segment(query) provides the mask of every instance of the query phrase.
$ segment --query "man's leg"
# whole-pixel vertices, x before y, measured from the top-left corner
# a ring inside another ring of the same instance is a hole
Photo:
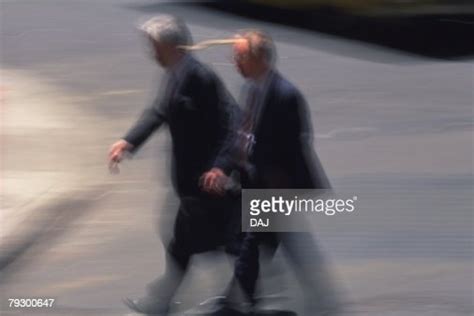
[[[178,244],[176,244],[174,238],[167,248],[164,274],[154,281],[147,285],[148,295],[157,299],[163,302],[170,302],[180,285],[188,267],[191,255],[182,250]]]
[[[213,297],[200,304],[202,306],[190,311],[189,315],[204,315],[208,316],[213,315],[223,316],[246,315],[252,308],[255,303],[255,289],[258,276],[259,268],[258,240],[256,234],[246,233],[243,237],[240,248],[235,254],[237,257],[234,263],[234,272],[231,280],[227,286],[222,296]]]
[[[248,301],[251,305],[255,303],[255,293],[257,281],[259,273],[259,246],[258,235],[254,233],[247,233],[244,237],[239,254],[236,260],[234,270],[234,276],[228,288],[228,297],[230,301],[237,300],[240,291],[242,291],[244,295],[244,299]]]
[[[154,281],[147,285],[147,295],[137,300],[126,300],[125,303],[132,309],[141,313],[164,315],[168,312],[170,303],[177,290],[181,284],[189,264],[190,258],[192,254],[192,248],[188,242],[189,236],[187,236],[189,224],[189,219],[184,208],[183,203],[181,203],[175,222],[174,235],[166,250],[165,270],[164,274]]]
[[[304,299],[306,307],[306,315],[318,315],[325,312],[329,315],[333,315],[339,309],[339,305],[337,293],[324,259],[322,253],[317,246],[314,238],[310,233],[294,232],[278,233],[278,238],[286,256],[296,275],[305,295]],[[329,312],[334,312],[333,314],[329,314]]]

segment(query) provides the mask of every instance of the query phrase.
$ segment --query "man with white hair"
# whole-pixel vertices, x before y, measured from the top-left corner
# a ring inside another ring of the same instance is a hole
[[[117,169],[126,152],[135,152],[150,136],[156,130],[165,123],[169,126],[172,142],[172,171],[174,188],[180,200],[180,204],[174,226],[173,238],[166,248],[166,266],[164,276],[148,285],[148,292],[145,297],[137,300],[124,300],[129,307],[139,313],[159,315],[166,315],[171,300],[180,285],[192,255],[198,253],[211,250],[220,245],[229,245],[235,235],[229,227],[233,227],[232,198],[216,197],[202,191],[199,184],[199,177],[212,166],[220,147],[233,131],[232,122],[238,107],[218,77],[213,71],[196,60],[184,47],[192,44],[191,36],[185,24],[180,20],[172,16],[159,16],[149,20],[141,26],[152,47],[154,58],[166,71],[165,90],[149,108],[145,109],[141,117],[125,136],[112,145],[109,152],[109,167],[112,171]]]

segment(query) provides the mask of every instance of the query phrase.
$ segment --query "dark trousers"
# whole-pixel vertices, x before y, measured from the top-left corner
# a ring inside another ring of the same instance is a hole
[[[313,236],[309,233],[301,232],[279,232],[277,233],[246,233],[242,242],[241,250],[236,262],[234,270],[234,278],[228,288],[228,296],[230,301],[233,301],[237,294],[236,293],[240,288],[250,303],[255,304],[255,295],[259,272],[259,248],[265,246],[269,248],[272,257],[279,246],[281,247],[289,265],[294,271],[299,283],[304,291],[309,297],[305,298],[307,305],[311,305],[312,311],[321,310],[328,308],[333,308],[337,303],[335,289],[325,265],[322,254],[318,248]]]
[[[217,198],[198,196],[196,197],[182,197],[175,221],[173,236],[166,248],[166,267],[163,275],[148,285],[149,295],[166,304],[170,302],[181,283],[188,268],[192,255],[224,247],[224,251],[235,256],[239,253],[241,239],[240,228],[240,201],[233,197]]]

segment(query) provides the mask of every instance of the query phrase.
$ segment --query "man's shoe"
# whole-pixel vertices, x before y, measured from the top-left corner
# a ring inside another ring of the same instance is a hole
[[[252,316],[297,316],[297,313],[287,310],[257,310],[251,313]]]
[[[208,316],[246,316],[251,315],[231,307],[227,306],[223,306],[223,307],[219,309]]]
[[[184,315],[187,316],[204,316],[211,315],[216,312],[222,308],[226,305],[226,297],[224,296],[216,296],[205,300],[198,305],[186,311],[185,311]]]
[[[218,303],[211,304],[211,306],[205,306],[201,305],[197,307],[185,312],[185,316],[246,316],[251,314],[249,314],[235,308],[216,302]]]
[[[168,306],[160,302],[154,300],[148,297],[143,298],[134,300],[127,298],[123,299],[124,304],[132,310],[138,313],[145,314],[145,315],[166,316],[168,313]]]

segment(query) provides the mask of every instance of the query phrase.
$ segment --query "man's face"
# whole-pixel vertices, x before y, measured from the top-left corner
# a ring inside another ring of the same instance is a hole
[[[152,53],[153,57],[158,64],[165,68],[169,66],[170,64],[170,57],[174,52],[173,48],[170,44],[161,43],[152,39],[150,39],[150,41],[152,49]]]
[[[255,61],[252,57],[250,53],[250,48],[248,40],[243,39],[236,42],[233,47],[233,56],[234,60],[237,70],[241,73],[244,78],[251,78],[253,74],[255,67]]]

